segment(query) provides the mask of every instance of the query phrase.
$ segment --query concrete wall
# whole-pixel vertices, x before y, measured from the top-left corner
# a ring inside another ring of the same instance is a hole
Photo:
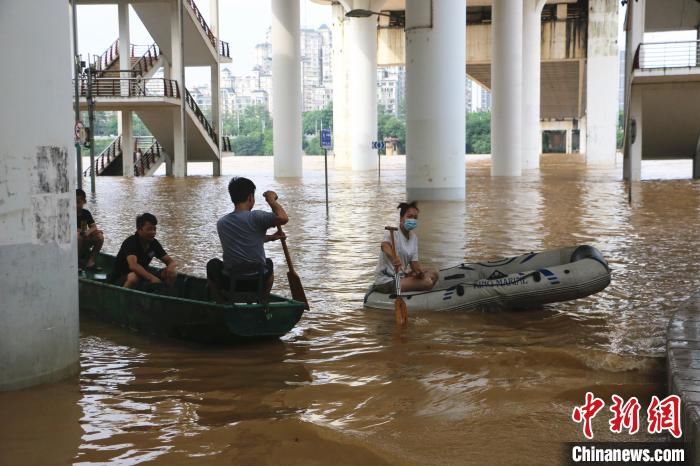
[[[72,132],[74,116],[71,103],[71,44],[68,2],[36,0],[31,2],[3,2],[0,24],[0,60],[5,66],[0,74],[0,87],[5,90],[0,123],[0,265],[0,389],[14,389],[59,379],[78,372],[78,298],[75,201],[75,168]]]
[[[566,4],[561,4],[559,15],[564,17],[553,18],[542,22],[542,32],[541,57],[543,61],[576,59],[585,58],[587,33],[585,19],[566,20]],[[379,66],[401,65],[405,64],[405,31],[400,28],[378,28],[378,39],[377,58]],[[466,63],[473,64],[485,64],[491,62],[491,24],[471,24],[465,27],[465,37],[467,48]]]

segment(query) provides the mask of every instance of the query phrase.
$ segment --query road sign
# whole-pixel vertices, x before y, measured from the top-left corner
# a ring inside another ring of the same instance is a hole
[[[372,149],[377,149],[381,150],[385,149],[385,142],[383,141],[372,141]]]
[[[320,135],[321,143],[321,148],[326,149],[332,149],[332,141],[331,130],[329,129],[321,129]]]

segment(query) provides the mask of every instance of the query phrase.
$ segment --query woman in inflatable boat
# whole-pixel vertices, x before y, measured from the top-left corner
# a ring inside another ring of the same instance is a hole
[[[375,273],[374,289],[381,293],[392,294],[396,293],[394,276],[399,271],[401,292],[430,290],[438,280],[437,272],[429,269],[423,270],[419,261],[418,250],[418,238],[413,230],[417,227],[419,211],[416,201],[408,203],[403,201],[398,207],[400,216],[399,227],[397,231],[386,230],[381,244],[381,248]],[[393,234],[396,251],[396,257],[394,256],[392,246],[392,234]]]

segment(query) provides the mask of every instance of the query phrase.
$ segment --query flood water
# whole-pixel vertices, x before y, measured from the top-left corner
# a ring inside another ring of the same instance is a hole
[[[697,246],[700,182],[665,178],[689,175],[688,163],[644,163],[645,182],[634,184],[631,206],[619,168],[591,168],[570,157],[545,157],[541,170],[512,179],[490,177],[488,158],[468,162],[466,202],[421,202],[418,232],[421,262],[437,267],[577,244],[592,244],[601,250],[613,269],[611,286],[589,298],[523,311],[428,313],[410,316],[409,328],[400,332],[395,329],[393,313],[362,309],[362,297],[372,278],[384,226],[398,222],[397,203],[405,198],[403,157],[384,158],[381,175],[330,171],[330,218],[325,217],[323,158],[306,158],[303,181],[274,180],[271,158],[226,158],[223,177],[194,176],[184,179],[157,177],[142,179],[98,178],[96,199],[89,196],[88,206],[106,235],[105,252],[116,253],[122,240],[133,232],[135,215],[147,210],[159,216],[158,238],[183,271],[203,276],[207,259],[221,254],[214,222],[232,208],[226,189],[231,174],[247,176],[258,185],[257,207],[267,208],[260,194],[267,189],[276,190],[291,219],[286,229],[291,253],[312,307],[293,331],[278,342],[210,348],[151,338],[95,321],[81,320],[81,371],[79,377],[58,384],[0,394],[0,464],[204,464],[307,464],[561,464],[563,442],[584,440],[580,425],[571,421],[571,412],[589,390],[609,404],[611,395],[638,396],[644,411],[652,394],[666,396],[665,327],[676,306],[700,288],[700,250]],[[286,267],[280,243],[267,243],[267,253],[276,262],[276,292],[286,294]],[[596,440],[646,440],[644,435],[610,434],[605,413],[594,420]]]

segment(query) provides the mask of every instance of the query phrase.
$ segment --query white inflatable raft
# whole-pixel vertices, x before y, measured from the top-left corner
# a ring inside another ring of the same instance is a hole
[[[409,311],[442,311],[499,308],[517,309],[537,307],[543,304],[578,299],[598,292],[606,288],[610,282],[610,268],[600,252],[592,246],[582,245],[535,253],[531,253],[486,262],[466,263],[439,271],[439,281],[431,291],[401,293]],[[375,291],[372,285],[365,296],[364,301],[365,307],[379,309],[394,309],[395,296]]]

